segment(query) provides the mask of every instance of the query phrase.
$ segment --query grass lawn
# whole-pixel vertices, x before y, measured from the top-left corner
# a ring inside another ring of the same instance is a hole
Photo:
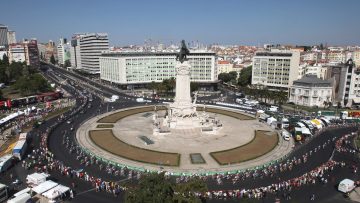
[[[279,140],[278,136],[276,132],[256,130],[255,132],[255,136],[253,140],[246,144],[235,148],[216,152],[211,152],[210,155],[221,165],[234,164],[254,159],[263,155],[269,152],[275,148]]]
[[[295,107],[295,111],[297,111],[301,110],[306,111],[310,113],[312,112],[325,111],[334,111],[336,114],[336,111],[338,111],[337,115],[339,112],[348,110],[349,109],[341,108],[337,109],[336,107],[324,108],[326,109],[319,107],[321,108],[310,107],[298,105],[286,104],[283,105],[283,107],[289,110],[294,110]]]
[[[48,120],[64,113],[71,109],[72,106],[69,106],[64,108],[48,113],[49,114],[44,117],[44,120]]]
[[[3,93],[3,97],[9,99],[19,98],[23,97],[21,96],[19,91],[14,88],[13,86],[8,86],[10,87],[7,87],[1,90]]]
[[[124,142],[120,140],[114,136],[112,130],[108,129],[104,130],[94,130],[89,132],[90,139],[98,146],[103,149],[113,154],[130,160],[158,165],[175,166],[179,166],[180,162],[180,154],[176,153],[163,152],[150,150],[142,148],[137,147]]]
[[[138,108],[122,111],[115,113],[100,119],[99,121],[98,119],[98,123],[115,123],[121,119],[134,114],[145,112],[149,112],[154,110],[154,106],[147,106],[149,107]],[[163,106],[157,106],[157,110],[165,110],[165,107]]]
[[[236,112],[226,110],[211,108],[212,107],[207,107],[205,111],[208,112],[214,113],[216,114],[220,114],[228,116],[241,120],[253,120],[256,118],[249,116],[248,116],[244,114]],[[197,111],[203,111],[203,107],[197,107]]]

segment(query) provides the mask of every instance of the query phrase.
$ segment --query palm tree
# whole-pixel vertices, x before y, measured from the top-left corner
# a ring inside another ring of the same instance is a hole
[[[154,97],[154,92],[157,86],[158,85],[154,82],[156,81],[152,81],[152,82],[148,84],[148,88],[152,90],[152,97]]]
[[[173,94],[174,92],[174,90],[176,86],[176,79],[173,77],[172,76],[169,80],[169,89],[170,87]]]

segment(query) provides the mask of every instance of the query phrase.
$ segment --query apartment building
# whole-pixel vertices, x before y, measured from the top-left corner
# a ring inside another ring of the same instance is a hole
[[[279,50],[277,49],[265,52],[256,52],[253,58],[252,79],[252,85],[261,85],[266,86],[271,89],[289,89],[292,84],[294,80],[298,79],[299,72],[300,56],[300,51]]]

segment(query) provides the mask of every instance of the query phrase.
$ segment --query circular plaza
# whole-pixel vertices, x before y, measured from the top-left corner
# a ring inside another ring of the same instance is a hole
[[[92,118],[83,123],[76,132],[76,138],[80,146],[88,153],[112,164],[143,171],[167,171],[173,174],[206,174],[228,172],[236,172],[271,163],[282,158],[291,151],[293,143],[289,141],[285,141],[279,137],[278,133],[267,125],[256,120],[253,116],[237,110],[218,106],[207,106],[205,111],[209,114],[209,118],[216,118],[221,120],[222,128],[215,133],[208,133],[199,129],[172,129],[170,133],[158,134],[153,133],[154,106],[141,106],[109,112]],[[158,106],[157,117],[165,116],[165,106]],[[203,107],[197,107],[198,112],[204,112]]]

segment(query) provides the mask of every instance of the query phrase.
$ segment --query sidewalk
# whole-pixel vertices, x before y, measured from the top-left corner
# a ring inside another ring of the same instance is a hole
[[[356,202],[360,202],[360,187],[357,187],[354,191],[350,193],[350,196],[349,196],[351,200]]]

